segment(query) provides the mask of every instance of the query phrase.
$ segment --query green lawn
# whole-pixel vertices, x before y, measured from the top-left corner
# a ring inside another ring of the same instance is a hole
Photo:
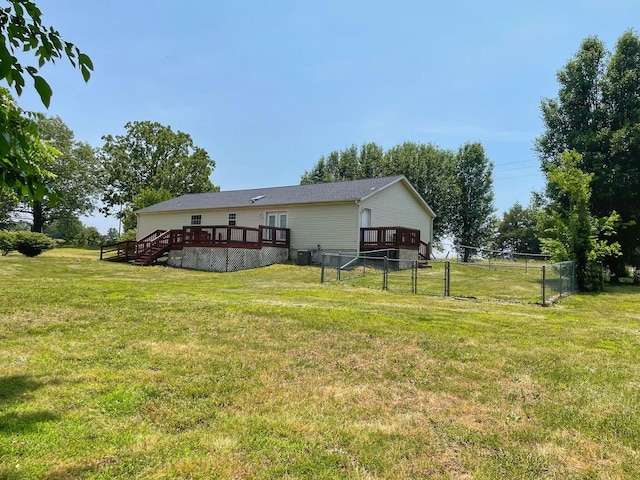
[[[345,282],[319,283],[319,268],[282,265],[256,270],[221,274],[153,267],[144,268],[98,261],[96,252],[58,249],[32,259],[13,254],[0,259],[0,479],[133,478],[435,478],[556,479],[637,478],[640,466],[640,287],[615,287],[600,295],[574,295],[549,308],[379,291]]]

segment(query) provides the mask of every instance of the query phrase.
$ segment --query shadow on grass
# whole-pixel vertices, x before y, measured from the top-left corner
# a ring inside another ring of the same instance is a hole
[[[45,385],[42,381],[36,380],[29,376],[23,375],[13,375],[15,376],[0,377],[0,411],[4,411],[0,416],[0,432],[7,434],[28,432],[34,430],[40,423],[58,420],[58,416],[48,411],[17,412],[11,408],[27,401],[29,394]],[[5,478],[0,470],[0,479]]]
[[[44,383],[29,376],[23,375],[12,375],[14,376],[0,377],[0,406],[6,403],[10,403],[22,397],[26,394],[42,387]]]
[[[42,423],[59,420],[59,416],[47,411],[34,411],[36,412],[22,413],[18,413],[12,412],[0,415],[0,432],[6,434],[13,434],[26,433],[37,430]]]

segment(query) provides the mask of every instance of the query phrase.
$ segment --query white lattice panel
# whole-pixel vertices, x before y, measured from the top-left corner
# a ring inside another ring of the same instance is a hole
[[[288,249],[269,247],[265,247],[260,250],[260,266],[265,266],[284,262],[288,260]]]
[[[218,272],[235,271],[260,267],[288,261],[288,249],[266,247],[260,250],[252,249],[197,247],[185,247],[182,251],[173,253],[169,257],[169,265],[183,268]]]

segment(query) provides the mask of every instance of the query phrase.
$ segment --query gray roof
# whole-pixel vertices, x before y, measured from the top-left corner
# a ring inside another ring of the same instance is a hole
[[[402,174],[389,177],[329,183],[264,188],[194,194],[188,194],[138,210],[139,213],[218,208],[232,208],[254,206],[270,206],[317,203],[351,201],[360,200],[385,187],[405,178]]]

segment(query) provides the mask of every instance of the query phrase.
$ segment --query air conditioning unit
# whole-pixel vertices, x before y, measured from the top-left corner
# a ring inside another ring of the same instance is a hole
[[[298,249],[297,254],[296,264],[299,265],[303,266],[310,265],[312,261],[312,252],[309,250],[299,250]]]

